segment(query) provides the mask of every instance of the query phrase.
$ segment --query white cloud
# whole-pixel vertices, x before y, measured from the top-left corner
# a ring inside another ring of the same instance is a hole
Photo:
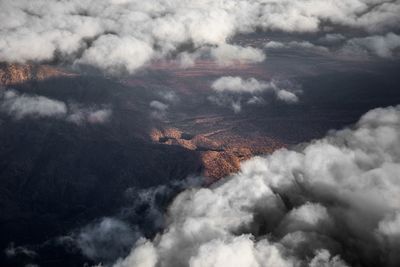
[[[400,36],[394,33],[388,33],[384,35],[373,35],[348,39],[341,34],[328,34],[318,40],[318,44],[314,44],[308,41],[294,41],[286,42],[270,41],[265,44],[265,48],[269,51],[275,49],[301,49],[323,54],[329,54],[332,56],[339,56],[339,58],[352,58],[363,59],[371,56],[375,56],[383,58],[393,58],[398,57],[400,46]]]
[[[211,87],[217,94],[209,96],[209,100],[214,103],[221,106],[229,106],[233,109],[235,113],[239,113],[241,111],[244,104],[254,105],[255,104],[265,104],[265,99],[260,95],[264,92],[272,92],[278,100],[288,104],[299,102],[298,96],[293,92],[287,90],[280,87],[276,81],[264,82],[266,81],[260,81],[254,78],[244,79],[240,77],[225,76],[215,80],[211,85]]]
[[[394,56],[396,51],[400,49],[400,36],[393,33],[389,33],[383,36],[377,35],[359,38],[355,38],[348,40],[344,46],[341,50],[342,53],[347,54],[359,56],[372,55],[384,58],[390,58]]]
[[[316,45],[308,41],[292,41],[284,43],[282,42],[273,41],[269,41],[269,42],[265,44],[265,48],[270,49],[302,49],[309,50],[321,53],[324,53],[329,52],[329,49],[323,46]]]
[[[391,237],[391,236],[398,237],[400,236],[400,211],[396,213],[391,215],[379,222],[378,228],[378,232],[386,236]]]
[[[292,92],[288,91],[284,89],[282,89],[277,92],[277,98],[282,101],[288,103],[295,103],[299,101],[298,97]]]
[[[138,248],[132,251],[132,252],[129,256],[122,260],[122,259],[118,260],[114,265],[114,267],[129,267],[133,266],[148,267],[154,267],[156,264],[158,260],[157,253],[154,247],[151,242],[147,242],[144,240],[139,240],[137,244]]]
[[[246,93],[255,93],[263,91],[269,88],[269,85],[263,82],[260,82],[254,78],[250,78],[246,80],[245,80],[240,77],[225,76],[218,79],[213,82],[211,86],[215,91],[220,92]]]
[[[77,62],[80,63],[92,65],[101,69],[105,69],[112,73],[116,74],[122,71],[126,71],[132,73],[149,61],[153,56],[154,51],[151,46],[147,43],[138,39],[129,37],[119,37],[112,35],[105,35],[102,36],[94,42],[92,47],[88,48]]]
[[[337,256],[331,257],[330,252],[327,250],[322,249],[322,250],[317,251],[317,252],[314,258],[313,258],[309,264],[309,267],[348,267],[348,266],[341,258]]]
[[[254,32],[258,29],[264,31],[273,30],[291,32],[317,32],[322,30],[321,24],[327,22],[333,25],[344,26],[379,33],[398,29],[400,8],[399,1],[367,0],[342,0],[334,1],[316,0],[304,1],[282,0],[228,0],[224,1],[196,0],[179,1],[159,0],[149,0],[145,2],[137,0],[122,1],[98,0],[95,5],[90,1],[70,0],[66,1],[26,0],[0,1],[0,61],[16,62],[47,61],[59,58],[80,64],[89,64],[112,73],[123,71],[131,73],[146,65],[149,61],[167,56],[179,51],[187,44],[191,44],[195,50],[204,48],[218,47],[210,50],[212,55],[218,62],[224,63],[240,61],[251,62],[260,62],[263,58],[262,53],[254,48],[233,46],[228,44],[228,40],[236,34]]]
[[[64,102],[42,96],[26,94],[21,94],[14,90],[6,90],[0,94],[0,105],[1,111],[9,115],[18,120],[28,117],[31,118],[41,118],[48,117],[65,120],[77,124],[89,123],[94,124],[102,124],[108,122],[112,114],[112,110],[109,108],[85,107],[81,105],[73,104],[68,105]]]
[[[89,113],[88,117],[87,119],[89,123],[96,124],[101,124],[106,122],[109,120],[112,113],[113,112],[109,109],[100,109]]]
[[[156,100],[152,100],[149,105],[153,110],[151,114],[154,118],[160,119],[164,119],[167,113],[167,111],[169,107],[170,106],[162,102]]]
[[[257,63],[261,62],[265,60],[265,56],[262,50],[256,48],[235,46],[235,45],[224,44],[211,49],[211,54],[212,58],[216,59],[219,64],[224,65],[230,65],[236,63]]]
[[[17,119],[21,119],[25,117],[62,117],[66,115],[67,111],[67,106],[63,102],[51,99],[46,97],[40,96],[20,94],[15,91],[9,90],[4,93],[3,98],[1,102],[1,109],[9,114],[13,116]]]
[[[267,83],[261,82],[254,78],[250,78],[245,80],[240,77],[225,76],[218,79],[213,82],[211,86],[216,92],[221,92],[244,93],[256,93],[264,91],[270,87]]]
[[[208,188],[186,190],[175,198],[168,211],[166,229],[151,241],[141,241],[126,260],[118,262],[115,266],[145,266],[154,267],[161,263],[163,267],[176,266],[311,266],[336,266],[360,265],[366,262],[376,266],[396,266],[400,263],[398,226],[400,207],[400,183],[398,177],[400,170],[400,106],[373,110],[364,115],[353,128],[334,132],[321,140],[317,140],[296,150],[281,150],[265,157],[256,157],[243,164],[240,172]]]
[[[136,234],[131,229],[129,225],[122,221],[114,218],[104,218],[97,223],[89,225],[82,229],[81,230],[77,237],[77,245],[81,250],[84,255],[93,260],[109,260],[129,252],[130,248],[134,245],[134,243],[137,238]]]
[[[157,110],[162,111],[166,111],[168,109],[168,105],[163,103],[159,101],[158,101],[155,100],[150,102],[150,107],[151,107]]]
[[[345,36],[339,33],[331,33],[327,34],[318,40],[321,42],[329,44],[334,44],[345,40],[346,38]]]
[[[85,123],[96,124],[103,124],[109,121],[112,115],[112,110],[109,108],[98,108],[92,107],[90,108],[79,105],[74,104],[70,104],[69,109],[69,113],[67,117],[66,118],[67,121],[80,125]]]

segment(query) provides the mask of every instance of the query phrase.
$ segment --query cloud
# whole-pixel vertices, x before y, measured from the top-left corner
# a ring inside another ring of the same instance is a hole
[[[289,104],[295,103],[299,101],[298,97],[295,93],[282,88],[279,86],[277,81],[269,81],[271,82],[260,81],[254,78],[244,79],[240,77],[224,76],[216,80],[211,84],[211,88],[217,93],[208,97],[209,100],[214,103],[221,106],[228,106],[232,108],[235,113],[241,112],[243,105],[249,105],[264,104],[266,103],[262,95],[263,92],[268,92],[273,93],[276,99],[282,102]]]
[[[254,78],[250,78],[245,80],[240,77],[225,76],[218,79],[213,82],[211,86],[216,92],[221,92],[244,93],[256,93],[261,92],[269,88],[268,84],[257,80]]]
[[[263,62],[266,58],[264,52],[260,49],[248,46],[244,47],[237,45],[223,43],[218,45],[214,46],[201,47],[194,52],[188,52],[184,51],[180,53],[177,57],[178,61],[183,68],[192,67],[198,59],[210,59],[215,61],[218,65],[223,66],[227,66],[235,64],[247,64],[258,63]]]
[[[103,124],[109,121],[112,115],[112,110],[109,108],[96,108],[90,107],[92,108],[85,107],[75,104],[70,104],[69,109],[69,113],[67,117],[66,118],[67,121],[80,125],[85,123],[94,124]]]
[[[0,93],[0,110],[17,120],[25,118],[34,118],[38,119],[47,117],[48,118],[53,118],[65,120],[79,125],[84,123],[97,124],[102,124],[108,122],[112,114],[112,110],[109,108],[86,107],[76,104],[67,104],[64,102],[42,96],[26,94],[21,94],[14,90],[7,90]]]
[[[112,260],[121,255],[126,255],[134,243],[139,238],[133,230],[131,230],[130,226],[124,222],[115,218],[104,218],[97,223],[93,223],[81,229],[76,239],[77,246],[78,246],[84,255],[93,260],[102,261],[107,261]]]
[[[281,89],[277,91],[277,98],[282,101],[286,103],[295,103],[299,101],[298,96],[297,96],[292,92],[288,91],[284,89]]]
[[[85,51],[80,59],[76,61],[76,63],[92,65],[101,69],[105,69],[113,74],[117,74],[123,71],[127,71],[128,73],[132,73],[147,63],[153,56],[153,48],[147,43],[138,39],[129,37],[118,37],[114,35],[104,35],[95,41],[92,46]]]
[[[323,53],[329,52],[329,49],[323,46],[316,45],[308,41],[293,41],[285,43],[281,42],[273,41],[269,41],[271,42],[266,43],[265,48],[270,49],[298,49],[311,50],[316,52]]]
[[[149,105],[153,110],[151,114],[154,118],[160,119],[164,119],[166,115],[167,111],[169,107],[170,106],[162,102],[156,100],[152,100]]]
[[[212,49],[211,50],[211,54],[212,58],[216,59],[219,64],[224,65],[230,65],[236,63],[257,63],[261,62],[265,60],[265,56],[262,50],[256,48],[235,46],[235,45],[224,44]]]
[[[309,264],[310,267],[347,267],[348,265],[338,256],[331,257],[330,252],[327,250],[322,249],[322,250],[317,251],[315,256],[311,261]]]
[[[320,42],[327,44],[333,44],[346,40],[346,37],[343,35],[339,33],[329,33],[319,39]]]
[[[34,258],[38,256],[36,252],[28,248],[23,246],[19,246],[15,247],[14,243],[10,243],[10,244],[4,251],[4,252],[8,258],[21,257]]]
[[[64,1],[28,0],[0,1],[0,61],[12,62],[49,61],[56,60],[78,64],[88,64],[113,74],[120,72],[133,73],[153,60],[168,57],[176,53],[185,51],[192,54],[193,50],[209,49],[211,56],[221,63],[241,61],[250,62],[260,62],[263,58],[262,53],[256,49],[248,47],[241,47],[228,44],[229,39],[237,34],[245,34],[258,31],[311,32],[325,31],[323,25],[342,26],[378,33],[398,29],[400,8],[399,1],[343,0],[327,2],[323,0],[300,1],[284,0],[203,1],[193,0],[183,1],[149,0],[144,4],[138,0],[121,1],[113,0],[86,1],[70,0]]]
[[[168,105],[163,103],[159,101],[158,101],[155,100],[150,102],[150,107],[151,107],[157,110],[162,111],[166,111],[168,109]]]
[[[180,101],[179,96],[173,91],[166,91],[164,90],[159,92],[160,97],[166,101],[172,104],[175,104]]]
[[[399,56],[400,42],[400,36],[391,32],[384,35],[367,35],[362,37],[352,38],[348,38],[341,34],[328,34],[318,40],[316,44],[306,41],[292,41],[288,42],[270,41],[265,44],[265,48],[269,51],[273,50],[282,49],[300,49],[317,53],[330,55],[336,58],[343,58],[348,59],[350,55],[352,59],[354,57],[361,59],[366,58],[370,58],[371,56],[389,59],[390,58],[396,58]]]
[[[372,110],[366,114],[352,128],[330,133],[327,137],[291,150],[283,149],[264,157],[256,157],[243,164],[240,172],[208,188],[189,189],[178,195],[168,209],[165,229],[151,241],[142,240],[137,243],[128,257],[117,262],[114,266],[146,266],[153,267],[161,264],[166,267],[173,266],[306,266],[398,266],[400,262],[399,252],[400,184],[398,177],[400,170],[400,106]]]
[[[166,223],[164,213],[171,199],[183,190],[188,188],[199,187],[204,184],[203,178],[190,176],[182,180],[171,180],[164,184],[144,189],[133,187],[126,189],[124,193],[125,205],[112,217],[107,217],[96,220],[80,228],[74,230],[67,235],[56,238],[53,242],[58,245],[63,247],[66,251],[80,251],[83,255],[96,262],[100,262],[108,266],[119,258],[128,256],[134,243],[141,243],[146,247],[148,244],[151,249],[151,244],[144,239],[143,236],[150,236],[157,232],[162,230]],[[144,249],[143,255],[141,250],[137,250],[124,261],[125,267],[129,263],[142,261],[143,265],[147,262],[155,262],[151,258],[151,253],[146,253],[148,249]]]
[[[62,117],[66,115],[67,111],[67,107],[65,103],[45,97],[41,96],[31,96],[23,94],[21,95],[15,91],[9,90],[4,92],[2,101],[1,102],[1,109],[17,119],[21,119],[25,117]]]
[[[114,264],[115,267],[127,267],[134,266],[147,267],[151,267],[155,266],[158,260],[156,251],[151,243],[146,241],[142,239],[136,244],[140,244],[140,246],[136,249],[126,258],[122,260],[123,259],[121,259]]]
[[[383,36],[377,35],[359,38],[353,38],[347,41],[343,47],[340,52],[344,54],[347,54],[359,56],[365,56],[372,55],[377,56],[383,58],[391,58],[400,53],[397,53],[400,48],[400,36],[393,33],[389,33]]]

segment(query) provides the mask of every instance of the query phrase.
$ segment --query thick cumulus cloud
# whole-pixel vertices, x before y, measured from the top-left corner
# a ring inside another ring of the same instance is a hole
[[[65,102],[38,95],[28,94],[21,94],[14,90],[4,90],[0,92],[0,112],[2,112],[17,120],[25,118],[32,118],[36,119],[45,118],[53,118],[65,120],[72,123],[80,125],[85,123],[94,124],[102,124],[108,122],[112,114],[112,110],[108,107],[85,107],[81,105],[73,104],[66,104]]]
[[[117,261],[113,267],[148,267],[213,266],[218,267],[231,266],[250,267],[275,266],[396,266],[400,264],[399,250],[400,234],[400,106],[373,110],[364,115],[353,128],[331,133],[326,137],[293,150],[284,149],[265,157],[256,157],[245,163],[240,172],[208,188],[189,189],[178,195],[169,208],[164,231],[151,240],[140,239],[128,257]]]
[[[262,95],[264,92],[272,93],[277,100],[289,104],[297,103],[299,99],[295,92],[293,92],[280,86],[277,81],[272,80],[268,82],[262,81],[252,78],[244,79],[241,77],[224,76],[214,81],[211,85],[211,87],[216,94],[210,96],[208,100],[221,106],[228,106],[232,108],[235,113],[237,113],[241,111],[243,105],[265,104],[265,101]]]
[[[374,32],[382,32],[398,28],[400,8],[399,1],[369,0],[340,0],[336,1],[314,0],[305,1],[293,0],[228,0],[224,1],[200,0],[171,1],[167,0],[149,0],[145,2],[137,0],[80,0],[52,1],[6,0],[0,2],[0,61],[15,62],[40,61],[50,61],[57,60],[92,66],[114,73],[122,71],[132,73],[152,60],[173,56],[176,52],[189,51],[192,56],[198,51],[208,51],[211,57],[223,64],[239,61],[259,62],[265,58],[262,52],[250,47],[241,47],[228,44],[230,38],[236,34],[253,32],[259,29],[266,31],[273,30],[292,32],[315,32],[327,29],[324,25],[344,26]]]

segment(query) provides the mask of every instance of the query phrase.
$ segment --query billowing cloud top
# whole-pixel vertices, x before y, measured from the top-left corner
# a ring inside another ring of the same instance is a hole
[[[315,0],[304,1],[292,0],[228,0],[224,1],[204,0],[184,0],[180,1],[158,0],[141,1],[137,0],[70,0],[64,1],[28,0],[0,1],[0,61],[15,62],[64,60],[78,64],[87,64],[111,72],[123,70],[132,73],[152,60],[169,56],[174,53],[183,51],[185,46],[196,49],[207,47],[214,47],[210,54],[218,60],[232,60],[233,53],[239,52],[239,59],[258,61],[264,57],[257,51],[227,46],[227,40],[235,34],[252,32],[257,29],[293,32],[313,32],[324,30],[323,25],[337,25],[355,28],[372,32],[378,32],[398,27],[400,8],[399,1],[367,0],[339,0],[335,1]]]
[[[280,150],[269,156],[254,158],[243,165],[241,172],[210,188],[190,189],[180,194],[170,206],[165,230],[152,241],[140,240],[128,257],[115,263],[114,267],[194,266],[234,267],[301,266],[399,266],[400,222],[400,106],[373,110],[364,115],[354,128],[337,132],[297,150]]]

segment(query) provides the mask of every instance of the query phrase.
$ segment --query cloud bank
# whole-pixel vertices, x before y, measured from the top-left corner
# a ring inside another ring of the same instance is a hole
[[[178,195],[169,208],[166,220],[167,224],[164,231],[151,240],[140,239],[129,256],[116,262],[113,267],[195,266],[233,267],[292,266],[398,266],[400,262],[399,252],[400,236],[400,106],[372,110],[363,116],[354,127],[331,133],[326,137],[293,150],[280,150],[269,156],[253,158],[244,164],[240,172],[208,188],[189,189]]]
[[[340,0],[336,1],[314,0],[306,1],[284,0],[228,0],[224,1],[198,0],[173,1],[165,0],[149,0],[145,2],[137,0],[85,0],[45,1],[14,0],[16,1],[0,1],[0,61],[12,62],[53,61],[69,62],[78,65],[90,65],[112,73],[124,72],[133,73],[153,60],[170,57],[182,51],[199,51],[204,47],[218,62],[234,62],[240,60],[255,62],[263,61],[264,57],[260,51],[252,48],[241,47],[228,44],[230,38],[239,33],[251,33],[257,30],[268,31],[301,32],[319,32],[337,26],[377,33],[398,29],[400,8],[400,1],[368,0]]]

